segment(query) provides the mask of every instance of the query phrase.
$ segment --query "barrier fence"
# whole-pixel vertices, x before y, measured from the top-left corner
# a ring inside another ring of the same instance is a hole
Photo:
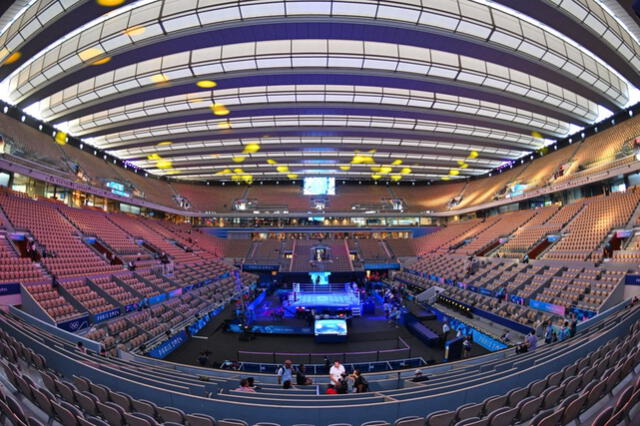
[[[282,363],[286,360],[290,360],[297,364],[301,363],[306,364],[321,364],[325,362],[325,357],[331,362],[337,360],[343,363],[361,363],[380,361],[387,361],[407,358],[411,358],[411,348],[401,336],[396,339],[396,348],[390,349],[370,351],[350,352],[334,352],[310,353],[267,352],[244,351],[240,350],[237,353],[238,361],[242,362],[263,363]]]

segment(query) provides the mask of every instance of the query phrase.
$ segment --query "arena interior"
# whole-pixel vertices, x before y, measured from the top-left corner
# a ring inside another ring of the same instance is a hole
[[[316,0],[3,0],[0,7],[0,423],[18,426],[375,426],[640,425],[640,5],[629,0]]]

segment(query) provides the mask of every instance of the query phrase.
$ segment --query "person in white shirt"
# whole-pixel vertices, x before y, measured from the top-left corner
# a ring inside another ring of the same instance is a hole
[[[340,362],[336,360],[331,367],[329,371],[329,374],[331,383],[337,386],[340,382],[342,376],[345,372],[345,370],[344,366],[342,366]]]
[[[442,329],[442,346],[444,347],[445,344],[448,339],[448,335],[450,331],[450,327],[447,321],[446,320],[443,324]]]

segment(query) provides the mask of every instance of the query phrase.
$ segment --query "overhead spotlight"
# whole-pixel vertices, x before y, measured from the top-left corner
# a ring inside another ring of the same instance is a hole
[[[97,151],[95,149],[93,152],[94,155],[97,155]]]
[[[26,118],[25,114],[24,116],[23,114],[21,117],[21,122],[24,122]]]
[[[8,112],[8,106],[5,105],[4,109],[3,107],[3,112],[6,113]]]
[[[634,111],[630,110],[629,109],[628,114],[630,117],[633,116],[633,112]]]
[[[43,127],[41,123],[38,127],[38,130],[42,131]]]
[[[581,138],[585,139],[583,138],[585,138],[585,133],[583,132],[581,132]]]
[[[82,149],[83,149],[83,145],[84,147],[83,143],[80,143],[79,148]]]
[[[615,125],[615,119],[611,119],[610,123],[613,125]]]

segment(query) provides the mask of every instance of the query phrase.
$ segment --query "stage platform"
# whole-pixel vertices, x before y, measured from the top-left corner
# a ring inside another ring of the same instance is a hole
[[[346,292],[325,293],[315,293],[303,292],[295,295],[295,299],[289,299],[289,304],[288,309],[294,309],[299,307],[303,307],[307,309],[322,309],[345,310],[352,309],[360,306],[360,301],[359,296],[351,292]]]

